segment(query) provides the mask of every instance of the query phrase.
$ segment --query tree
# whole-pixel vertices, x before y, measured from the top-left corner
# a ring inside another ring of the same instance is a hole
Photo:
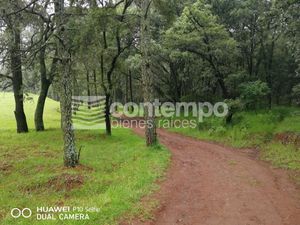
[[[146,142],[147,146],[154,146],[157,142],[157,137],[155,120],[154,99],[153,75],[151,71],[151,52],[149,47],[151,44],[150,18],[151,12],[151,0],[143,0],[141,4],[141,36],[140,45],[142,57],[142,81],[144,88],[144,115],[146,123],[145,132],[146,138]]]
[[[56,33],[57,41],[57,52],[60,64],[59,72],[61,73],[60,80],[60,95],[61,107],[62,125],[64,144],[64,165],[67,167],[75,167],[79,162],[79,156],[76,150],[75,140],[75,136],[72,123],[72,86],[71,63],[71,52],[69,44],[69,38],[67,35],[67,24],[66,17],[65,13],[64,0],[55,0],[55,6],[57,29],[57,35]]]
[[[37,32],[39,36],[38,40],[36,40],[38,49],[38,55],[37,60],[39,65],[40,81],[40,91],[38,101],[36,107],[34,118],[35,126],[36,131],[44,131],[45,129],[43,117],[45,104],[48,94],[49,89],[53,82],[56,73],[58,61],[57,55],[57,51],[55,47],[53,49],[53,43],[49,42],[52,37],[54,29],[54,25],[51,19],[52,14],[48,14],[47,12],[49,4],[49,1],[46,1],[44,5],[39,5],[32,8],[27,9],[25,12],[32,14],[37,21],[38,25]],[[51,63],[47,63],[47,58],[52,58]],[[33,34],[32,39],[34,38],[35,34]]]
[[[262,99],[267,96],[268,96],[271,90],[270,89],[267,84],[268,83],[262,82],[258,80],[259,81],[244,83],[240,85],[241,93],[241,99],[243,104],[249,109],[256,109],[259,104],[259,103],[263,102]]]
[[[126,0],[113,3],[114,2],[108,2],[100,7],[96,4],[91,4],[87,16],[82,19],[81,22],[83,28],[78,38],[78,44],[85,47],[79,49],[82,55],[86,54],[92,57],[97,56],[96,58],[91,59],[91,64],[90,69],[100,75],[99,83],[106,98],[105,114],[106,132],[107,135],[111,135],[112,131],[111,129],[110,108],[113,95],[113,91],[115,80],[115,76],[119,61],[122,56],[131,46],[134,40],[135,22],[136,18],[131,18],[128,14],[128,10],[134,0]]]
[[[195,54],[208,64],[219,85],[222,92],[223,98],[228,98],[230,94],[225,83],[225,78],[234,70],[232,62],[236,54],[236,43],[229,35],[225,28],[217,22],[217,19],[210,10],[210,6],[206,5],[202,0],[198,0],[197,2],[185,8],[180,18],[175,23],[172,28],[167,31],[166,35],[173,48],[177,48],[184,52],[189,52]]]
[[[12,76],[11,77],[7,76],[8,78],[12,80],[12,84],[13,88],[15,103],[15,111],[14,111],[17,127],[17,133],[24,133],[28,132],[28,127],[26,117],[24,110],[24,88],[23,83],[22,60],[22,51],[21,47],[22,37],[21,39],[22,24],[20,18],[20,9],[19,7],[22,2],[17,1],[16,4],[9,4],[11,3],[3,4],[5,8],[1,9],[1,20],[5,23],[6,27],[5,31],[8,36],[8,52],[10,61],[9,65]]]
[[[53,81],[54,77],[56,73],[56,68],[58,61],[58,59],[56,53],[55,54],[51,64],[51,67],[49,71],[47,71],[46,58],[45,53],[46,55],[46,47],[42,47],[42,48],[39,54],[40,74],[40,82],[41,86],[40,88],[40,92],[36,108],[34,117],[35,127],[36,131],[44,131],[45,129],[43,117],[44,113],[44,109],[49,89]]]

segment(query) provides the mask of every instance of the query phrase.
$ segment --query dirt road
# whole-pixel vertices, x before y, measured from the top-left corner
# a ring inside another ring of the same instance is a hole
[[[251,150],[236,150],[228,148],[215,144],[204,142],[163,130],[158,130],[160,143],[166,146],[172,153],[172,162],[167,174],[167,178],[161,185],[160,191],[152,196],[160,201],[160,207],[154,213],[155,220],[151,221],[143,222],[137,220],[129,223],[135,225],[244,225],[300,225],[300,192],[290,180],[286,172],[279,169],[273,169],[269,165],[258,160],[256,158]],[[142,134],[142,130],[134,129],[135,133]]]

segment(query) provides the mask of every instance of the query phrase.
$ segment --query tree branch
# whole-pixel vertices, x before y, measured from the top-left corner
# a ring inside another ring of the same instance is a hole
[[[0,77],[12,80],[13,78],[7,75],[3,74],[0,73]]]

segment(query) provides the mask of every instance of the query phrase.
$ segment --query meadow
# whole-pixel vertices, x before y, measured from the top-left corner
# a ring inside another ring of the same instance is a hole
[[[31,94],[25,102],[25,109],[30,131],[26,134],[17,134],[15,130],[15,122],[13,113],[14,101],[11,93],[0,93],[0,103],[1,107],[0,122],[0,224],[7,225],[26,224],[80,224],[92,225],[96,224],[109,225],[117,224],[120,219],[136,216],[150,218],[149,208],[142,205],[139,200],[158,188],[155,181],[162,178],[169,163],[170,154],[166,149],[158,145],[149,149],[145,147],[144,140],[134,134],[130,129],[115,128],[111,137],[105,136],[105,130],[90,130],[84,131],[76,130],[76,141],[78,149],[81,148],[80,165],[74,169],[68,169],[63,167],[62,133],[60,129],[60,122],[59,103],[50,99],[46,101],[45,120],[46,132],[34,132],[34,111],[37,97]],[[55,220],[37,221],[35,211],[37,207],[51,207],[54,206],[62,206],[98,208],[101,212],[89,212],[89,220]],[[15,219],[10,216],[10,209],[15,208],[31,208],[33,212],[32,217],[27,219],[21,218]],[[150,204],[154,207],[158,203],[154,201]]]

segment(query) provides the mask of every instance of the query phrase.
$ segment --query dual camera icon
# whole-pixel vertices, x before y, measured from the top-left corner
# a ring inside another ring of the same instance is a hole
[[[14,218],[21,218],[19,217],[27,218],[31,217],[32,213],[31,209],[27,208],[21,209],[17,208],[13,208],[11,211],[11,216]]]

